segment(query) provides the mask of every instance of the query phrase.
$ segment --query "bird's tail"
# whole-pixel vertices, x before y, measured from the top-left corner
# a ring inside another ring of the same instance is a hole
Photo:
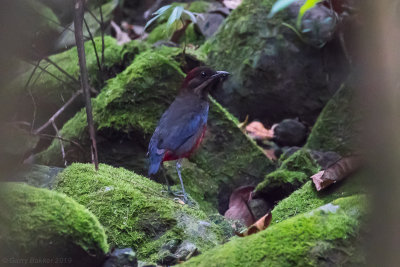
[[[164,156],[163,150],[160,151],[156,146],[155,142],[151,142],[154,140],[151,140],[149,146],[148,157],[149,155],[149,165],[148,174],[149,176],[158,172],[160,165]]]

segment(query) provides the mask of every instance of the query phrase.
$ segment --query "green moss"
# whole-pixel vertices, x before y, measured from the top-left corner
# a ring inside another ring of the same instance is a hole
[[[363,254],[354,245],[357,241],[360,228],[360,223],[364,218],[366,210],[365,205],[366,199],[363,195],[337,199],[327,206],[316,209],[309,213],[300,215],[271,226],[265,230],[253,235],[243,238],[237,238],[225,244],[194,258],[183,264],[183,266],[304,266],[320,266],[328,262],[334,265],[338,264],[359,265],[365,264]]]
[[[327,151],[334,151],[342,155],[350,154],[355,148],[355,146],[358,141],[361,130],[359,126],[362,115],[359,109],[356,113],[354,109],[355,103],[354,105],[355,94],[353,88],[347,84],[343,84],[333,97],[327,104],[319,116],[307,141],[306,147],[313,149]]]
[[[149,139],[154,130],[161,115],[168,106],[172,102],[183,79],[184,75],[177,60],[181,59],[180,48],[163,47],[147,51],[137,56],[132,64],[115,78],[108,81],[107,85],[93,101],[94,120],[100,135],[104,132],[111,130],[120,134],[132,133],[138,147],[129,159],[124,158],[123,167],[128,161],[133,163],[129,167],[140,173],[147,173],[147,166],[145,156]],[[237,126],[238,121],[215,101],[211,99],[207,133],[204,142],[194,157],[190,159],[190,164],[184,163],[183,172],[186,188],[206,211],[211,213],[216,211],[218,201],[217,196],[223,187],[230,191],[244,183],[256,184],[262,176],[271,171],[274,167],[256,144],[245,136]],[[85,147],[89,146],[86,128],[86,116],[83,109],[62,128],[61,135],[66,139],[76,140]],[[38,155],[38,161],[47,165],[59,165],[62,161],[59,142],[55,140],[47,150]],[[68,162],[85,161],[90,161],[90,148],[83,153],[80,149],[70,143],[64,143]],[[167,172],[173,179],[177,179],[175,168],[167,163]],[[103,153],[99,157],[101,161],[110,154],[109,150]]]
[[[319,171],[319,166],[308,151],[303,149],[297,151],[292,155],[283,161],[278,169],[265,177],[264,181],[258,184],[255,191],[264,195],[269,199],[273,201],[288,195],[309,180],[308,178]]]
[[[244,65],[251,65],[257,57],[257,53],[266,45],[264,40],[278,35],[278,28],[281,27],[281,22],[284,12],[279,13],[271,19],[266,16],[275,2],[275,0],[266,0],[262,1],[254,0],[243,0],[240,6],[234,10],[221,26],[215,37],[208,41],[205,48],[209,57],[208,63],[217,68],[223,68],[231,72],[236,76],[235,81],[239,79],[238,75],[243,76]]]
[[[305,184],[299,189],[294,192],[288,197],[279,202],[272,211],[273,221],[272,219],[272,224],[278,223],[286,219],[299,214],[307,212],[320,206],[328,203],[340,197],[345,197],[361,193],[366,193],[365,185],[365,172],[363,171],[349,177],[345,180],[326,189],[320,192],[316,191],[314,184],[310,181]]]
[[[199,221],[207,220],[207,216],[197,208],[179,204],[162,192],[163,187],[147,178],[121,168],[115,168],[101,164],[97,173],[91,164],[73,164],[59,175],[55,189],[72,197],[85,206],[96,215],[108,234],[110,245],[120,248],[131,247],[138,253],[140,259],[148,261],[158,261],[157,253],[162,245],[171,239],[180,241],[187,240],[194,243],[200,250],[204,251],[223,241],[222,231],[213,223],[206,227],[199,227]]]
[[[103,228],[95,217],[82,206],[63,194],[48,190],[35,188],[24,184],[16,183],[3,183],[1,187],[0,202],[1,206],[0,211],[0,254],[8,258],[16,256],[21,257],[26,257],[31,256],[37,258],[41,256],[62,257],[70,257],[80,266],[87,264],[99,263],[108,250],[108,246]]]

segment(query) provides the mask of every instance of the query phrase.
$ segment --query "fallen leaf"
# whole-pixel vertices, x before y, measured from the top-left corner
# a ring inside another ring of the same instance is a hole
[[[115,36],[118,45],[122,45],[131,41],[131,39],[127,33],[121,30],[121,28],[113,21],[111,21],[111,26],[114,30],[115,32]]]
[[[316,187],[317,191],[319,191],[347,177],[361,167],[361,160],[359,156],[352,156],[350,157],[346,157],[339,160],[326,169],[314,174],[311,178]]]
[[[237,236],[244,237],[249,235],[254,234],[263,230],[267,228],[271,222],[272,218],[272,214],[270,212],[268,213],[262,217],[256,222],[249,227],[244,232],[238,233],[237,232],[235,233]]]
[[[223,3],[224,5],[230,9],[235,9],[241,4],[242,0],[224,0]]]
[[[245,186],[237,189],[231,194],[229,202],[229,209],[225,212],[224,216],[229,219],[242,221],[246,226],[252,225],[255,221],[254,217],[248,205],[248,202],[251,198],[251,194],[255,187],[249,186]]]
[[[251,138],[259,140],[270,140],[274,137],[274,133],[273,129],[269,130],[265,128],[263,124],[260,122],[255,121],[246,126],[246,132]]]

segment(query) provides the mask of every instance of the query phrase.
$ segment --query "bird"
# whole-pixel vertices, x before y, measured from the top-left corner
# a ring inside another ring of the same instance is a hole
[[[187,74],[175,99],[168,108],[162,115],[154,132],[150,140],[148,148],[149,165],[148,174],[150,176],[157,173],[161,164],[165,161],[176,160],[176,170],[181,183],[183,200],[186,204],[188,200],[181,174],[181,162],[183,158],[188,158],[200,145],[204,137],[207,125],[207,121],[209,108],[208,93],[214,90],[231,74],[225,71],[215,71],[209,67],[204,66],[195,68]]]

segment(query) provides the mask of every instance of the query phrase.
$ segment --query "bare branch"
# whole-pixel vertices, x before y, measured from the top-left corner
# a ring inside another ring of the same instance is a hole
[[[53,61],[47,57],[45,57],[44,60],[48,62],[58,69],[61,72],[65,75],[70,79],[75,82],[79,84],[79,81],[68,73],[57,64]]]
[[[95,54],[98,67],[100,74],[101,83],[103,82],[102,75],[102,69],[99,58],[97,51],[96,45],[93,38],[93,35],[92,35],[88,25],[85,19],[84,18],[84,23],[89,34],[91,42],[92,42],[93,47]]]
[[[101,65],[103,68],[104,60],[104,52],[105,48],[104,35],[104,21],[102,9],[102,8],[101,4],[99,7],[100,19],[101,19],[100,24],[101,34],[102,42],[102,46],[101,61]]]
[[[90,94],[90,88],[88,78],[88,74],[86,66],[85,49],[84,47],[83,32],[84,6],[85,0],[75,0],[74,24],[75,26],[75,37],[78,54],[80,68],[81,86],[84,94],[86,106],[87,122],[88,122],[90,138],[92,142],[93,156],[93,162],[97,171],[98,169],[98,161],[97,146],[93,119],[92,112],[92,108]]]
[[[40,133],[41,134],[37,134],[38,136],[46,138],[51,139],[55,138],[63,141],[68,142],[75,145],[76,146],[83,152],[85,151],[83,147],[77,142],[69,139],[63,138],[62,137],[48,134],[44,134]]]
[[[82,90],[78,90],[80,91],[75,92],[71,97],[56,113],[44,124],[33,132],[34,134],[38,134],[50,125],[65,109],[81,94],[82,94]]]
[[[63,143],[61,139],[59,139],[60,143],[61,149],[62,154],[64,162],[64,166],[67,166],[67,163],[65,155],[65,151]],[[60,138],[59,132],[57,127],[55,123],[54,124],[54,120],[52,120],[51,123],[52,124],[54,129],[56,133],[56,136],[59,138]]]

